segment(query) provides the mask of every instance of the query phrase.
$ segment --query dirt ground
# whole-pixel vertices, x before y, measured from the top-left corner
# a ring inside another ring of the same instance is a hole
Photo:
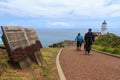
[[[48,55],[50,51],[52,55],[51,56],[47,56],[47,55],[44,57],[43,55],[43,59],[44,58],[46,58],[44,62],[45,64],[45,66],[43,67],[38,66],[38,64],[34,63],[32,63],[32,69],[26,70],[21,70],[20,68],[16,68],[16,67],[10,65],[10,63],[9,65],[7,61],[8,59],[7,53],[5,49],[0,49],[0,80],[59,80],[59,76],[57,70],[55,62],[57,53],[57,51],[60,51],[58,50],[54,51],[54,49],[50,49],[44,48],[41,50],[42,54],[46,54],[47,53]]]

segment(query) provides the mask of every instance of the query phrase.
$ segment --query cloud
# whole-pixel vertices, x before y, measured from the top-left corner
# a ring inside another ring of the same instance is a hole
[[[49,22],[48,21],[47,26],[48,26],[52,27],[50,26],[55,27],[69,27],[69,28],[73,26],[74,25],[66,22]]]
[[[13,15],[20,17],[48,17],[46,18],[51,17],[59,18],[66,17],[77,17],[81,18],[82,17],[93,18],[110,17],[120,17],[120,1],[118,0],[86,0],[88,1],[82,0],[7,0],[3,1],[5,0],[0,0],[0,13],[1,11],[0,15],[8,14]]]

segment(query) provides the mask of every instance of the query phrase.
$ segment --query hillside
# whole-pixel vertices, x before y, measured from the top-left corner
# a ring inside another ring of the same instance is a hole
[[[96,39],[93,45],[93,48],[101,51],[108,52],[114,54],[120,55],[120,37],[113,34],[109,34],[105,35],[102,35],[96,38]]]
[[[56,61],[56,56],[58,52],[61,49],[57,48],[42,48],[41,50],[42,56],[43,54],[44,63],[45,65],[41,67],[37,64],[36,63],[32,63],[32,69],[28,70],[21,70],[19,67],[15,66],[12,65],[8,63],[8,58],[7,54],[6,49],[1,49],[0,47],[0,80],[59,80],[59,76],[57,71],[56,64],[55,59]]]

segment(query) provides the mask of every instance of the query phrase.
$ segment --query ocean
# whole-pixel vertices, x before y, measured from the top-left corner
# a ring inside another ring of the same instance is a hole
[[[87,31],[87,29],[36,29],[37,34],[39,38],[39,39],[41,42],[44,48],[45,47],[46,47],[54,43],[55,43],[66,40],[75,40],[75,36],[76,37],[78,32],[80,32],[84,37],[84,35]],[[119,32],[120,29],[108,29],[108,32],[113,33],[119,36],[120,36],[120,30]],[[1,37],[0,39],[0,44],[3,44]],[[93,29],[93,32],[96,32],[97,30],[98,29]],[[0,38],[2,35],[2,33],[0,29]]]
[[[41,41],[42,45],[46,47],[47,46],[51,45],[51,44],[66,40],[75,40],[75,38],[78,32],[80,32],[83,36],[85,34],[85,30],[80,30],[74,29],[76,30],[70,29],[45,29],[43,30],[36,30],[39,38]]]

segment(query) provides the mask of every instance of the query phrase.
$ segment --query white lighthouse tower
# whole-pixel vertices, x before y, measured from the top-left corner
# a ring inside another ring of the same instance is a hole
[[[107,34],[107,24],[105,20],[104,21],[102,24],[102,26],[101,31],[102,35]]]

